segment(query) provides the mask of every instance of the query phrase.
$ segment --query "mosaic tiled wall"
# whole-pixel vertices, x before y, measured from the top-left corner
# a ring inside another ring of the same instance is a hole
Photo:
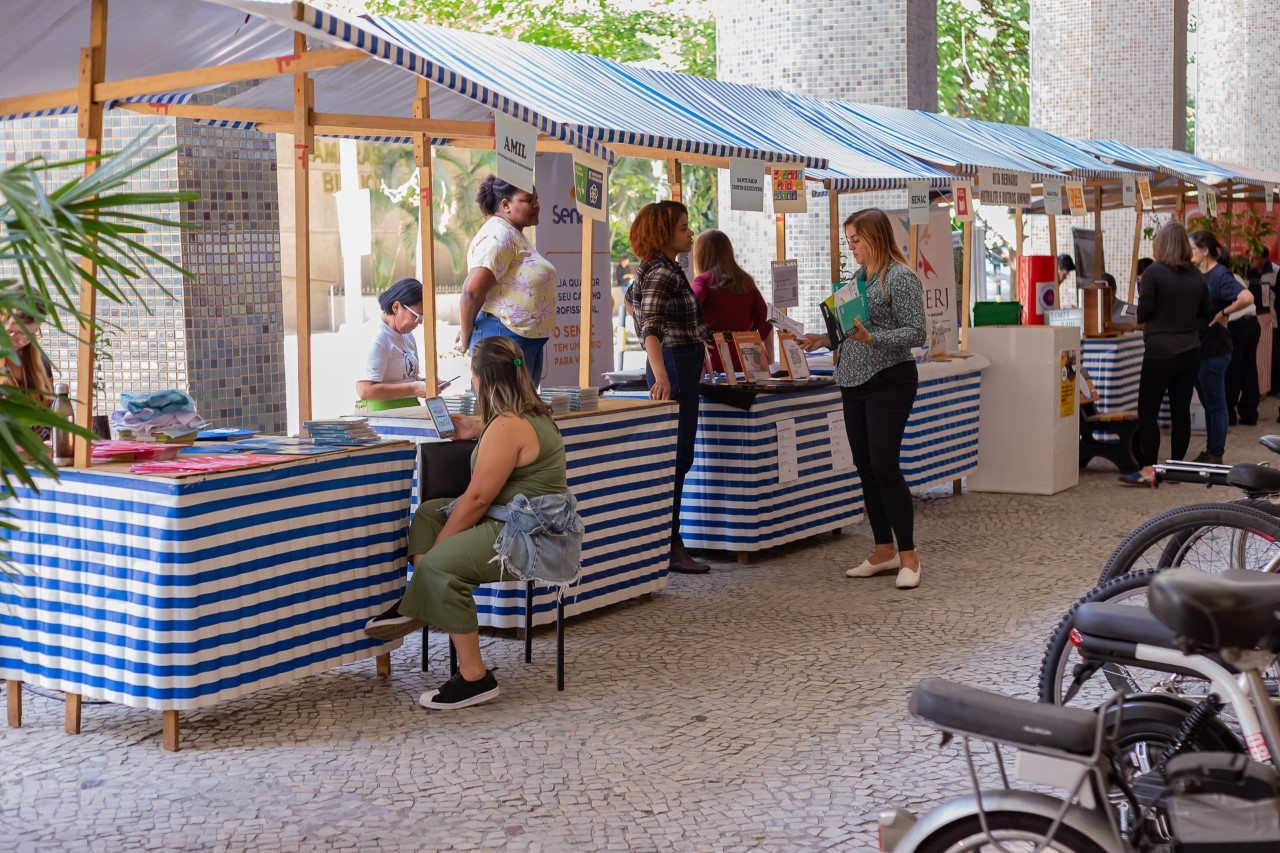
[[[815,4],[801,0],[772,0],[744,3],[737,0],[718,0],[713,6],[717,24],[718,76],[725,80],[782,89],[816,97],[937,110],[937,63],[936,8],[932,0],[845,0]],[[829,212],[826,194],[811,184],[808,214],[788,214],[786,224],[787,255],[799,261],[801,311],[791,313],[815,331],[823,327],[815,305],[830,292]],[[720,226],[732,238],[741,264],[759,280],[767,298],[769,294],[769,263],[776,258],[774,218],[767,199],[765,214],[730,211],[726,174],[720,174]],[[866,206],[906,206],[904,193],[853,194],[841,198],[841,217]]]
[[[118,408],[121,392],[176,387],[189,388],[206,420],[272,431],[284,430],[283,326],[280,314],[279,240],[274,147],[261,134],[196,127],[193,122],[116,111],[107,116],[104,132],[106,151],[116,150],[148,128],[161,127],[155,150],[179,148],[133,178],[126,189],[154,191],[197,190],[202,199],[182,206],[167,205],[147,213],[194,224],[192,229],[151,229],[144,239],[159,254],[188,268],[196,277],[186,279],[157,263],[150,266],[157,283],[143,280],[138,284],[139,296],[122,305],[99,298],[98,315],[110,340],[110,361],[103,361],[98,378],[97,411],[104,414]],[[84,148],[75,135],[75,117],[0,122],[0,163],[6,164],[40,155],[52,160],[79,156]],[[77,395],[76,340],[47,325],[43,339],[60,381],[68,381]],[[58,182],[72,175],[51,176]]]
[[[1196,45],[1197,61],[1192,78],[1192,90],[1196,97],[1196,154],[1203,157],[1280,172],[1280,79],[1275,70],[1280,61],[1280,4],[1273,0],[1198,0]]]

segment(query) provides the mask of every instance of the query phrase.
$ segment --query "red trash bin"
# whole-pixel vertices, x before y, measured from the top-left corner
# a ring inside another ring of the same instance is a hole
[[[1019,301],[1023,306],[1023,325],[1045,325],[1045,311],[1058,308],[1057,299],[1056,259],[1053,255],[1029,255],[1018,258],[1017,292]]]

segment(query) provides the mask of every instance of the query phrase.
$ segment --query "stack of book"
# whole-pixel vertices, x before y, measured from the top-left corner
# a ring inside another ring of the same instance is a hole
[[[599,396],[598,389],[594,387],[545,387],[541,390],[544,394],[559,395],[566,395],[569,399],[569,412],[596,411],[599,407]]]
[[[367,419],[361,418],[306,421],[303,425],[307,432],[316,444],[329,446],[342,445],[359,445],[376,444],[381,440],[376,431],[369,427]]]
[[[568,394],[558,393],[548,393],[545,389],[540,395],[541,399],[551,408],[551,413],[553,416],[567,414],[570,412],[570,398]]]
[[[443,398],[448,409],[451,414],[460,414],[470,416],[475,414],[476,397],[473,391],[468,390],[459,395],[444,396]]]

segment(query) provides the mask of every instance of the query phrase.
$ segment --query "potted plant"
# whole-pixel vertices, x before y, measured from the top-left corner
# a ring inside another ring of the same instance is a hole
[[[113,343],[111,336],[104,330],[100,330],[94,339],[94,354],[93,391],[95,407],[101,407],[106,397],[107,386],[106,379],[109,369],[109,363],[113,361],[112,347]],[[91,430],[98,438],[107,439],[111,437],[109,416],[95,412],[92,417]]]

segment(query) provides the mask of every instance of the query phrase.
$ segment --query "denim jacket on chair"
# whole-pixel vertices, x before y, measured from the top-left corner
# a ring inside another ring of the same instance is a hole
[[[530,499],[518,493],[507,506],[491,505],[484,516],[506,523],[494,544],[495,560],[500,562],[503,571],[521,580],[533,580],[548,584],[566,586],[576,582],[581,572],[581,545],[585,528],[576,510],[576,500],[572,493],[544,495]],[[453,509],[453,503],[442,510],[447,516]]]

